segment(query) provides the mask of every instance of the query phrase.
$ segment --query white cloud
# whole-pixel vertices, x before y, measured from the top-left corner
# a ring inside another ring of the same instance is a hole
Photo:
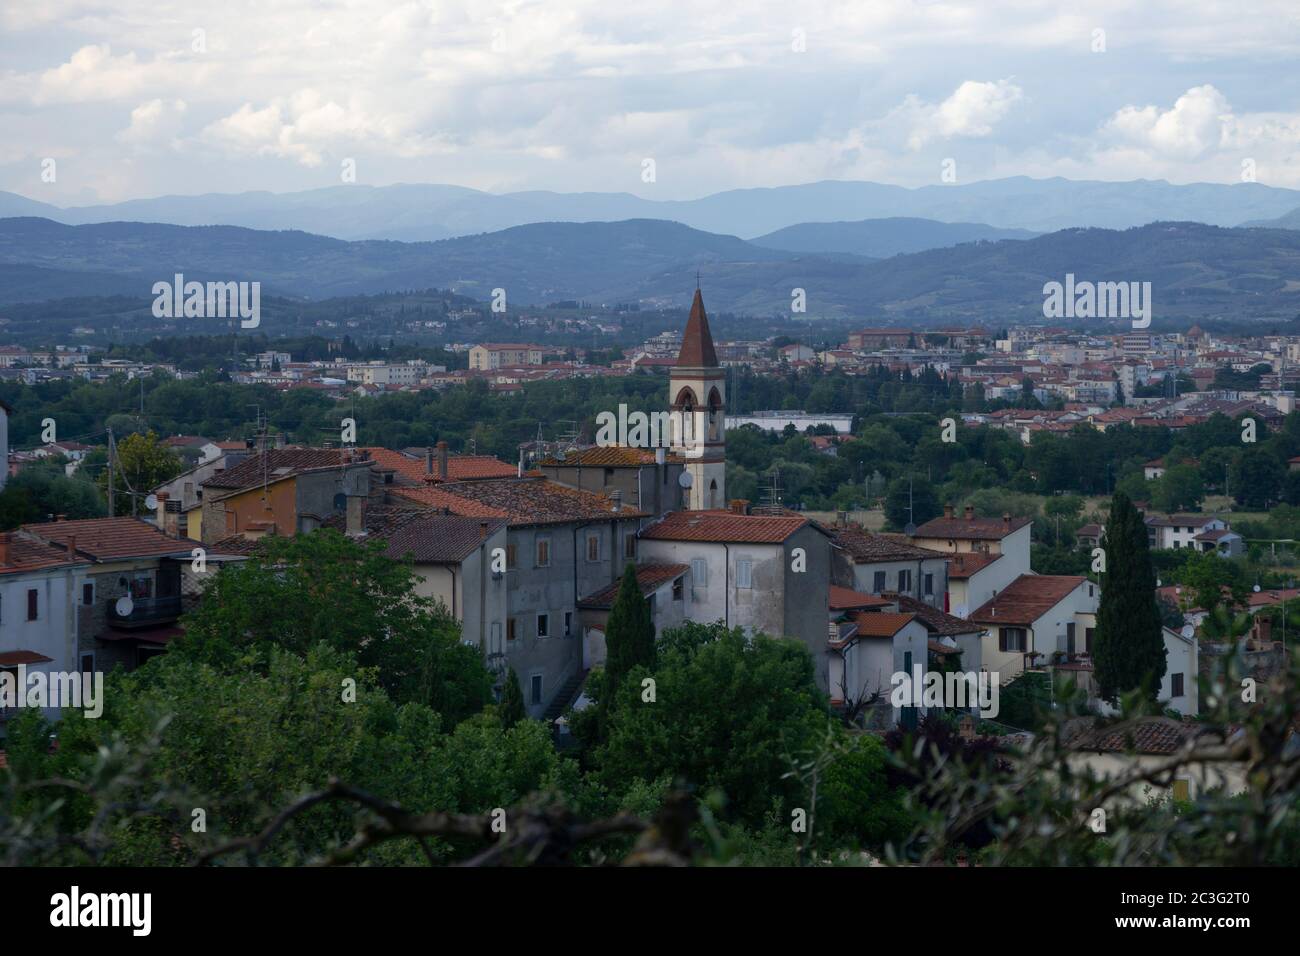
[[[116,135],[118,141],[143,151],[165,145],[178,147],[182,121],[188,106],[182,99],[170,100],[154,99],[141,104],[131,111],[129,126]]]

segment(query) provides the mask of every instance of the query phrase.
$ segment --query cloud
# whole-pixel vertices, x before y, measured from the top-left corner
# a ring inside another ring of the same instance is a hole
[[[141,104],[131,111],[129,126],[117,134],[116,140],[144,152],[166,144],[176,149],[180,144],[179,137],[182,120],[187,110],[187,105],[182,99],[170,100],[154,99]]]
[[[978,138],[990,136],[998,123],[1006,117],[1013,105],[1023,97],[1023,90],[1009,78],[990,82],[968,80],[963,82],[943,101],[936,103],[926,102],[911,94],[882,121],[881,128],[901,133],[909,150],[916,151],[936,140],[946,140],[959,137]]]
[[[1234,138],[1236,122],[1226,97],[1213,86],[1206,84],[1189,90],[1177,99],[1171,108],[1163,111],[1155,106],[1136,107],[1131,105],[1118,110],[1101,132],[1149,149],[1161,155],[1195,160],[1209,151],[1228,145]]]

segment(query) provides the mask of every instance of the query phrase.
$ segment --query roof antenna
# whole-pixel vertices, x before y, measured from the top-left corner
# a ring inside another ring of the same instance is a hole
[[[696,272],[697,286],[697,292],[700,288],[700,272],[698,267]]]

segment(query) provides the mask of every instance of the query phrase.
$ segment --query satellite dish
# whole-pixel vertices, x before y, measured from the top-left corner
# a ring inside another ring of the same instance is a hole
[[[690,472],[684,471],[679,474],[678,483],[681,488],[688,489],[693,485],[693,478]]]
[[[158,501],[156,495],[150,493],[145,500],[145,505],[148,510],[156,510]]]
[[[1193,637],[1195,633],[1195,627],[1190,624],[1185,624],[1181,630],[1182,636],[1189,639]]]
[[[1260,592],[1261,588],[1259,584],[1255,584],[1252,589],[1252,591],[1256,593]]]
[[[955,616],[963,619],[967,617],[969,610],[968,606],[964,604],[957,606],[954,610]]]
[[[118,599],[115,605],[116,614],[121,617],[127,617],[134,611],[134,602],[130,595],[125,595]]]

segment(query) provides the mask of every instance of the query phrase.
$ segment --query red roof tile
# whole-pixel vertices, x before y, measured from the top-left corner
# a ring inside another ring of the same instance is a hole
[[[0,574],[18,574],[40,570],[85,560],[68,554],[67,548],[59,548],[25,533],[15,532],[0,533],[0,542],[3,542],[4,555],[0,562]]]
[[[636,580],[643,594],[650,594],[664,584],[680,576],[689,570],[689,565],[681,564],[643,564],[636,567]],[[577,601],[579,607],[599,610],[611,608],[621,586],[621,579]]]
[[[926,538],[999,540],[1031,523],[1032,519],[1025,517],[1013,517],[1008,520],[1001,518],[968,518],[960,517],[946,518],[940,517],[927,522],[916,529],[915,538]]]
[[[971,614],[968,619],[978,623],[996,625],[1030,625],[1089,579],[1083,576],[1071,575],[1044,575],[1022,574],[993,598]]]
[[[77,553],[89,556],[97,561],[109,561],[121,558],[156,557],[187,554],[194,548],[203,546],[201,542],[185,538],[176,538],[165,535],[156,527],[138,518],[128,517],[104,518],[60,521],[25,525],[21,529],[46,541],[66,545],[74,537]]]
[[[50,662],[54,659],[33,651],[24,649],[0,653],[0,666],[30,665]]]
[[[915,619],[915,614],[909,613],[870,612],[861,611],[851,616],[858,626],[857,635],[867,637],[892,637],[900,631],[908,624]]]
[[[753,515],[740,515],[727,511],[678,511],[669,513],[660,521],[642,530],[640,537],[646,540],[662,540],[780,544],[801,528],[811,524],[805,517]]]
[[[875,596],[855,591],[851,589],[833,585],[829,587],[828,606],[829,610],[845,610],[891,606],[894,602]]]
[[[948,574],[949,580],[967,580],[1002,557],[1002,554],[988,554],[973,552],[964,552],[951,555],[949,562]]]
[[[718,368],[718,361],[702,300],[701,290],[696,289],[676,366],[690,368]]]

